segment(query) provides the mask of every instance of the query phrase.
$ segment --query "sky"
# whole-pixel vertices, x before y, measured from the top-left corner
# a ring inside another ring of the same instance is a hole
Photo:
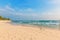
[[[0,16],[9,17],[7,18],[16,19],[20,19],[23,20],[21,19],[26,20],[60,20],[60,0],[0,0]]]

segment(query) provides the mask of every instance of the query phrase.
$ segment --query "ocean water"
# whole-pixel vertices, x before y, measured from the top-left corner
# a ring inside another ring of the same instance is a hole
[[[25,24],[29,25],[27,24],[31,25],[35,25],[41,27],[41,26],[45,27],[54,28],[60,28],[60,20],[12,20],[12,23],[15,24]]]

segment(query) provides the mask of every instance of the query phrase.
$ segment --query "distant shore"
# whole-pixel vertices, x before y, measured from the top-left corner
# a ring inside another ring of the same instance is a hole
[[[0,20],[0,40],[60,40],[60,30],[47,28],[43,28],[41,29],[38,27],[27,26],[21,25],[12,25],[6,22],[12,22],[8,20],[2,21],[4,20]]]

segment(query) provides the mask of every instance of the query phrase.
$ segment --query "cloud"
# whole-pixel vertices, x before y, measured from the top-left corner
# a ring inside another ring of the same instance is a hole
[[[56,20],[60,20],[60,9],[55,9],[45,12],[41,15],[43,19],[51,19]]]
[[[25,10],[31,12],[34,11],[33,9],[29,8]]]
[[[60,4],[60,0],[49,0],[48,3],[51,4],[59,6]]]
[[[14,11],[16,10],[12,8],[8,5],[6,5],[5,8],[7,10]]]
[[[56,19],[60,20],[60,0],[48,0],[47,3],[48,4],[50,5],[51,9],[49,11],[49,9],[46,11],[41,13],[43,14],[40,15],[40,19],[52,19],[56,20]],[[51,8],[51,6],[52,6],[52,7]]]
[[[1,7],[0,10],[0,15],[7,17],[11,17],[10,16],[15,14],[12,13],[15,13],[15,9],[12,8],[8,5],[4,6],[6,7]]]
[[[7,4],[4,8],[0,8],[0,11],[6,12],[13,11],[15,10],[13,9],[9,6]]]
[[[29,8],[25,9],[22,9],[18,10],[18,11],[12,8],[8,5],[7,4],[4,8],[0,8],[0,15],[2,15],[8,17],[8,16],[11,17],[13,16],[14,18],[19,17],[20,18],[24,18],[24,17],[28,19],[29,18],[32,16],[33,10],[34,9]]]
[[[10,5],[6,5],[4,8],[0,8],[0,15],[2,15],[8,17],[8,16],[12,18],[13,18],[26,19],[36,19],[34,20],[40,19],[38,20],[43,19],[41,20],[45,19],[44,20],[48,19],[53,20],[60,20],[60,8],[58,7],[55,8],[47,11],[45,12],[40,13],[34,12],[36,11],[31,8],[23,9],[21,9],[17,11],[9,6]]]

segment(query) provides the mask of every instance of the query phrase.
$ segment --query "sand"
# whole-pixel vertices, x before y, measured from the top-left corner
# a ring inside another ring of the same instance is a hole
[[[38,27],[29,26],[21,25],[13,25],[8,23],[11,21],[0,21],[0,40],[60,40],[60,30],[48,28],[42,28],[42,29]]]

